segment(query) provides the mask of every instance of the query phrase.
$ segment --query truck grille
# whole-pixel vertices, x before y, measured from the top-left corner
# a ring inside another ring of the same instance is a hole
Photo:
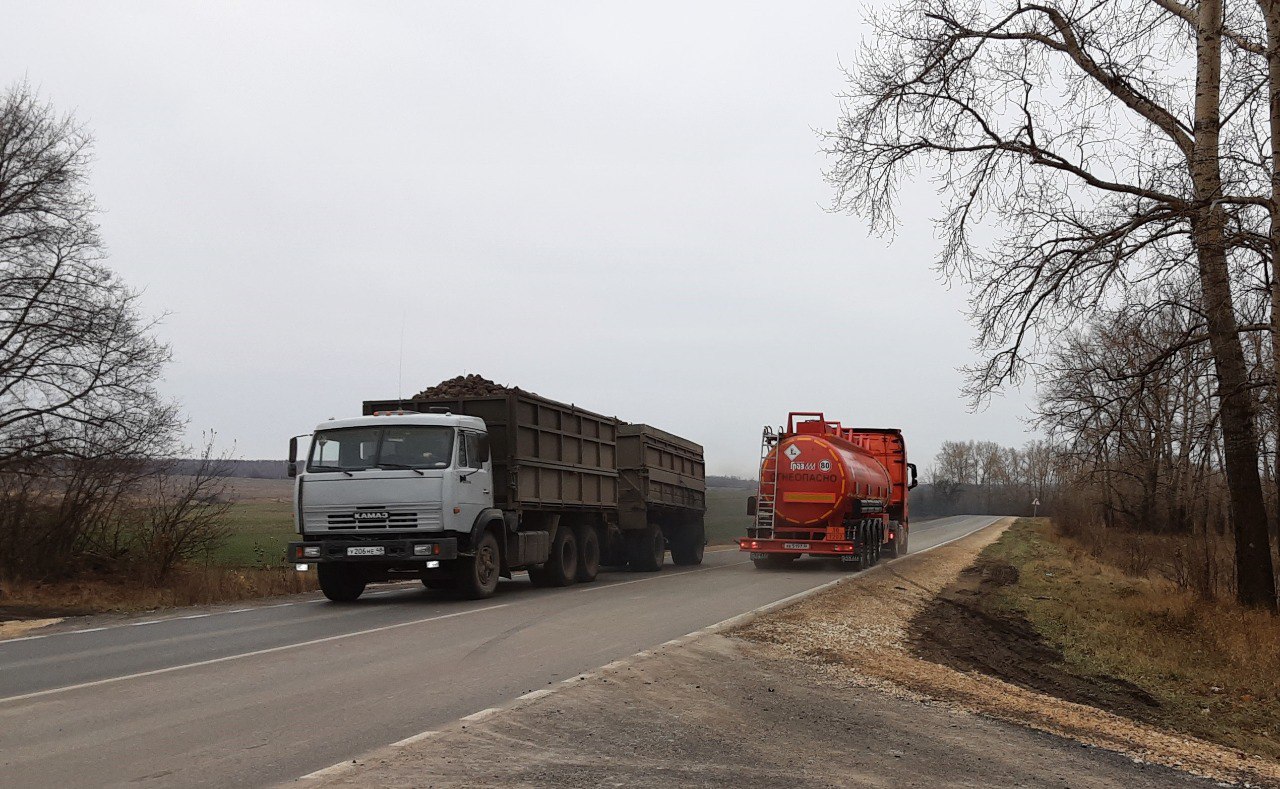
[[[439,530],[443,528],[443,516],[441,506],[421,505],[409,507],[387,507],[388,518],[379,520],[356,520],[355,511],[367,507],[316,507],[303,509],[306,531],[378,531],[419,529],[424,530]]]

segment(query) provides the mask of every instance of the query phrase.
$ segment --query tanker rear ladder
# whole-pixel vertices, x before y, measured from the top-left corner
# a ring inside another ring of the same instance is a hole
[[[773,535],[775,512],[775,502],[778,484],[780,458],[775,458],[775,463],[767,495],[763,470],[771,451],[778,444],[779,436],[770,426],[763,427],[760,458],[761,480],[759,487],[756,512],[754,537],[765,537],[761,530],[767,530],[770,539]]]

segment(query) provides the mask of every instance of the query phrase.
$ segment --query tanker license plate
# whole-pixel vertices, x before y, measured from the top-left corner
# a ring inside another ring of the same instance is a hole
[[[810,548],[810,543],[784,543],[784,549],[805,550]]]
[[[385,555],[385,547],[381,546],[372,546],[368,547],[348,547],[346,556],[378,556]]]

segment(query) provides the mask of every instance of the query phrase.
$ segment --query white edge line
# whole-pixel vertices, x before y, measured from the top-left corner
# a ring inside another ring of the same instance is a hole
[[[791,605],[834,586],[866,575],[897,560],[892,561],[830,581],[668,641],[656,649],[669,646],[680,646],[702,637],[730,629],[751,619]],[[654,650],[646,649],[604,665],[595,670],[570,677],[553,686],[523,694],[507,705],[488,708],[458,720],[476,722],[507,710],[516,709],[557,692],[565,686],[623,668],[636,661],[651,656]],[[294,783],[313,780],[343,773],[360,766],[360,758],[367,759],[383,748],[377,748],[357,758],[340,762],[294,779]],[[949,540],[908,554],[908,556],[920,555],[972,535],[995,524],[1006,516],[999,516],[990,522]],[[444,729],[430,729],[383,747],[399,748],[444,734]],[[612,585],[618,586],[652,579],[646,578]]]
[[[0,699],[0,704],[26,700],[93,687],[211,665],[252,657],[269,654],[376,633],[429,622],[453,618],[508,607],[508,603],[489,606],[403,622],[321,638],[185,664],[60,687]]]

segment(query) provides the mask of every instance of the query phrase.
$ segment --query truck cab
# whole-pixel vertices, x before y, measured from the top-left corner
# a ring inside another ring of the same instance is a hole
[[[428,582],[433,572],[474,547],[469,539],[484,516],[494,516],[492,473],[487,427],[479,417],[441,413],[392,412],[378,415],[325,421],[316,427],[304,458],[297,457],[297,441],[291,442],[289,470],[295,476],[294,519],[301,542],[289,544],[290,559],[300,564],[317,563],[322,588],[332,600],[356,599],[369,581],[386,580],[401,574],[416,574]]]

